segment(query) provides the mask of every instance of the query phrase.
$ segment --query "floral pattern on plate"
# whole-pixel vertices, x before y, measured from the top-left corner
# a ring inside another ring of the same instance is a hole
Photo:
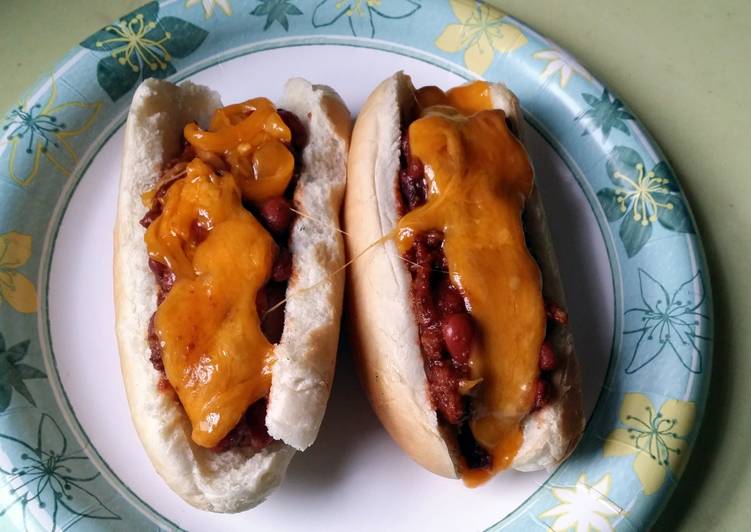
[[[561,532],[569,530],[584,531],[612,532],[614,528],[612,522],[614,517],[623,514],[623,510],[607,498],[612,484],[611,474],[606,474],[591,487],[588,483],[586,475],[582,475],[573,487],[551,487],[552,494],[560,503],[541,514],[540,518],[556,518],[549,527],[556,532]]]
[[[711,339],[702,332],[706,330],[709,317],[702,312],[705,295],[704,284],[700,273],[679,285],[671,295],[665,287],[645,271],[639,269],[639,286],[643,306],[626,310],[624,335],[633,335],[638,336],[632,356],[624,372],[631,373],[639,371],[660,356],[672,356],[690,372],[701,373],[703,368],[702,359],[702,343]],[[694,289],[696,283],[699,291]]]
[[[684,467],[702,414],[711,363],[711,298],[706,267],[690,214],[676,179],[649,137],[618,97],[594,79],[573,57],[523,24],[484,3],[467,0],[180,0],[144,5],[85,39],[19,106],[3,115],[0,153],[0,190],[5,208],[0,213],[0,319],[4,335],[0,340],[0,470],[11,493],[0,508],[0,526],[39,528],[28,516],[46,515],[44,524],[63,529],[79,522],[104,528],[144,529],[155,526],[172,529],[178,526],[134,495],[101,458],[94,445],[72,451],[70,441],[88,441],[70,406],[61,401],[54,349],[46,333],[48,268],[59,220],[56,209],[67,202],[66,185],[74,184],[110,132],[115,130],[135,86],[145,77],[184,79],[202,68],[262,48],[322,44],[367,47],[416,58],[468,78],[480,76],[505,82],[519,97],[529,120],[558,152],[588,195],[593,214],[615,230],[603,232],[613,269],[615,321],[614,351],[605,387],[579,449],[524,503],[492,528],[526,530],[549,527],[555,530],[648,528]],[[656,378],[660,388],[643,395],[644,383]]]
[[[658,411],[647,396],[639,393],[628,393],[624,397],[619,416],[626,428],[617,428],[606,439],[603,452],[606,457],[625,456],[635,456],[633,468],[646,495],[651,495],[658,491],[665,481],[669,472],[677,479],[680,475],[686,462],[687,437],[693,429],[696,414],[694,403],[673,399],[666,400]]]
[[[70,140],[80,135],[91,127],[101,107],[101,103],[90,103],[78,101],[58,102],[57,83],[53,77],[49,85],[49,92],[44,104],[26,102],[17,106],[6,115],[2,128],[3,132],[2,143],[9,143],[11,147],[8,162],[9,177],[20,186],[28,186],[40,171],[43,158],[58,171],[66,175],[70,173],[78,160],[78,156]]]
[[[5,453],[9,455],[13,465],[9,467],[0,466],[0,473],[4,475],[7,488],[12,498],[0,511],[0,515],[6,514],[18,504],[22,510],[24,528],[28,528],[27,519],[29,512],[36,510],[46,511],[51,519],[52,530],[69,528],[82,519],[119,520],[120,516],[111,511],[91,489],[88,485],[101,475],[81,451],[69,451],[68,442],[56,420],[44,412],[39,419],[35,441],[24,441],[11,435],[0,433],[0,442]]]
[[[378,20],[385,21],[403,19],[409,17],[419,10],[421,6],[417,0],[322,0],[314,9],[312,21],[313,28],[322,28],[330,26],[345,20],[353,36],[373,38],[376,34]]]
[[[686,233],[694,233],[693,224],[681,197],[677,183],[668,165],[662,161],[648,170],[640,154],[631,148],[617,145],[611,152],[606,166],[607,174],[615,187],[601,189],[597,195],[608,221],[612,223],[620,221],[619,235],[629,257],[633,257],[646,245],[653,233],[653,225],[658,222],[665,230]]]
[[[175,73],[174,58],[185,58],[199,47],[209,33],[203,29],[178,17],[159,17],[159,2],[151,2],[123,17],[118,21],[105,27],[80,43],[82,47],[98,52],[108,53],[97,63],[97,82],[113,101],[117,100],[135,87],[138,81],[150,77],[165,78]]]
[[[450,0],[449,2],[458,22],[447,25],[434,44],[441,50],[452,53],[464,51],[463,58],[465,65],[472,71],[480,75],[484,74],[489,68],[495,57],[496,53],[509,53],[527,44],[527,39],[519,28],[505,20],[506,14],[484,3],[479,2],[475,3],[464,0]]]

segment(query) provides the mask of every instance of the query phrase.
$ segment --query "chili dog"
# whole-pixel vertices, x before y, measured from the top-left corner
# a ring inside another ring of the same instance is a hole
[[[295,450],[303,450],[314,442],[326,407],[334,371],[344,279],[329,274],[343,267],[344,249],[338,229],[339,211],[344,189],[351,118],[347,109],[335,91],[297,78],[288,82],[279,108],[263,97],[223,107],[218,94],[203,86],[148,79],[135,92],[127,120],[115,233],[115,278],[116,326],[124,383],[135,428],[154,467],[174,491],[194,507],[216,512],[238,512],[259,504],[280,483]]]
[[[349,157],[344,216],[349,257],[357,257],[349,271],[349,308],[359,369],[368,398],[387,431],[409,456],[432,472],[450,478],[460,477],[471,487],[508,468],[527,471],[554,467],[570,453],[584,430],[578,368],[568,327],[560,279],[540,200],[534,184],[532,167],[522,143],[523,123],[517,98],[500,83],[475,82],[444,92],[436,87],[414,88],[409,77],[400,72],[380,84],[368,98],[355,124]]]

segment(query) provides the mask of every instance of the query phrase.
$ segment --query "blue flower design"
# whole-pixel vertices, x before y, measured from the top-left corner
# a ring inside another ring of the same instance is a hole
[[[60,172],[68,176],[79,160],[71,140],[85,132],[91,127],[102,104],[98,102],[92,103],[78,101],[58,102],[57,83],[53,77],[50,82],[50,89],[45,102],[32,104],[28,100],[10,111],[3,122],[0,141],[0,147],[5,144],[10,144],[10,153],[8,161],[8,172],[12,180],[22,186],[28,186],[39,172],[43,158]]]
[[[20,503],[22,509],[24,529],[28,529],[26,521],[30,507],[44,510],[52,520],[52,529],[68,528],[83,519],[120,520],[120,516],[109,510],[94,493],[90,483],[99,477],[88,458],[80,453],[69,452],[66,438],[56,421],[47,414],[42,414],[37,431],[37,440],[35,446],[10,435],[0,434],[0,442],[12,465],[10,470],[0,466],[0,472],[6,476],[4,487],[10,495],[10,502],[0,509],[0,517]]]
[[[629,374],[635,373],[650,363],[664,352],[672,353],[689,372],[700,374],[703,370],[701,343],[710,339],[704,335],[709,317],[702,313],[702,308],[705,298],[705,289],[701,272],[697,272],[692,278],[682,284],[670,295],[663,285],[643,270],[639,268],[639,278],[640,290],[643,307],[631,308],[625,312],[625,335],[639,335],[631,359],[625,371]]]
[[[418,0],[322,0],[316,7],[313,14],[312,25],[316,28],[330,26],[341,20],[346,20],[353,35],[363,37],[375,37],[375,17],[393,20],[407,18],[421,8]]]

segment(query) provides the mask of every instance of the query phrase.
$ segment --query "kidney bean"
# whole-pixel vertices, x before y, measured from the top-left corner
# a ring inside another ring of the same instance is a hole
[[[467,364],[472,347],[473,329],[470,317],[464,313],[458,313],[447,316],[443,321],[442,329],[443,333],[443,338],[447,349],[453,360],[460,364]]]
[[[545,340],[542,345],[539,357],[539,369],[547,372],[555,370],[557,366],[557,361],[556,354],[551,343],[547,340]]]
[[[190,227],[190,237],[193,242],[197,245],[201,244],[209,235],[209,229],[202,223],[198,220],[194,220]]]
[[[285,198],[280,196],[268,199],[260,205],[259,213],[265,224],[273,233],[280,235],[286,233],[292,221],[292,214],[290,202]]]

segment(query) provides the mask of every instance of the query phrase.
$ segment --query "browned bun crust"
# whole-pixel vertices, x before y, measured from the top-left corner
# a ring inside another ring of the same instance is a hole
[[[357,120],[353,131],[348,164],[348,183],[344,207],[344,226],[348,233],[347,250],[350,259],[357,258],[350,267],[348,278],[348,297],[349,319],[356,359],[366,393],[376,413],[388,432],[406,453],[422,466],[439,475],[452,478],[459,476],[459,455],[453,438],[444,432],[431,403],[422,357],[416,320],[411,303],[411,278],[407,265],[399,256],[394,242],[390,239],[381,240],[392,231],[398,220],[396,177],[399,166],[399,144],[403,111],[413,100],[414,88],[409,77],[399,72],[381,83],[369,96]],[[523,420],[523,442],[512,464],[513,468],[524,471],[550,468],[561,462],[573,449],[583,429],[583,421],[579,373],[571,336],[566,327],[557,325],[550,336],[559,358],[559,368],[552,374],[553,400]],[[545,296],[563,308],[563,293],[555,257],[539,196],[535,190],[527,205],[525,223],[529,248],[540,264]],[[494,106],[505,111],[518,132],[522,133],[524,124],[516,97],[501,84],[490,84]]]

